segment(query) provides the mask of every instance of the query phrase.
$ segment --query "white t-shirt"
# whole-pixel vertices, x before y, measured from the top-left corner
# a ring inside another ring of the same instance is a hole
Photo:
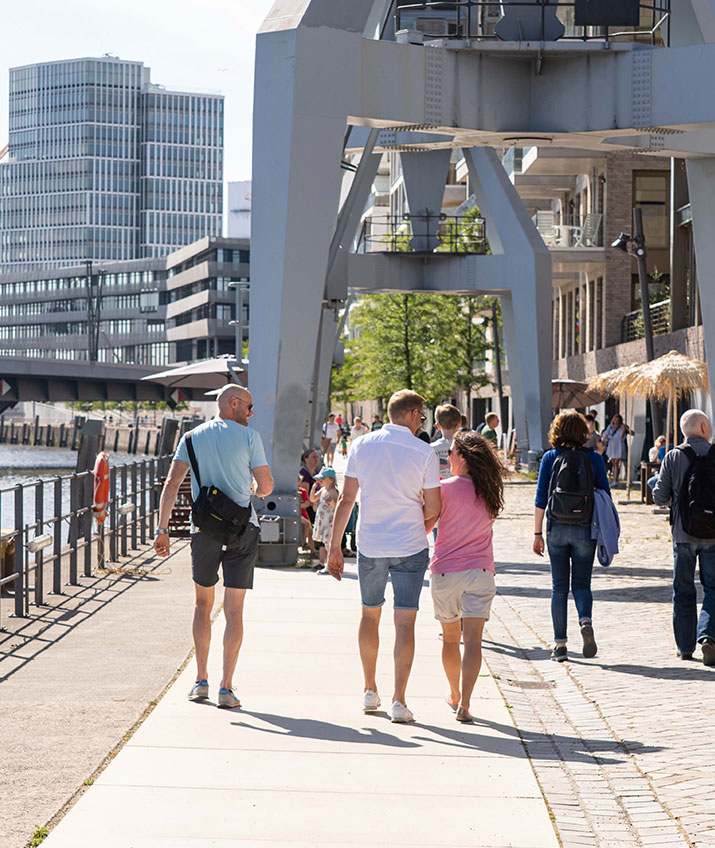
[[[340,432],[340,428],[337,423],[326,423],[324,426],[324,434],[327,440],[329,438],[332,444],[336,444],[339,438]]]
[[[422,490],[440,487],[439,466],[437,456],[430,445],[416,438],[406,426],[386,424],[380,429],[367,434],[353,442],[348,458],[345,476],[357,479],[360,487],[360,507],[357,534],[358,549],[364,555],[370,557],[410,556],[428,547],[424,525]]]
[[[350,433],[350,437],[353,441],[360,437],[364,435],[368,432],[368,429],[364,424],[360,426],[352,426]]]
[[[437,456],[439,463],[440,478],[445,479],[451,477],[451,472],[448,458],[451,441],[442,436],[440,438],[431,443],[431,447]]]

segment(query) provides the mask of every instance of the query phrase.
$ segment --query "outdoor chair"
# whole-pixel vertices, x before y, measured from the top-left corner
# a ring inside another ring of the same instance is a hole
[[[555,222],[555,217],[553,212],[545,211],[537,211],[536,216],[536,224],[539,232],[546,245],[551,247],[558,246],[560,242],[559,232]]]
[[[598,246],[600,229],[602,220],[602,214],[588,213],[584,219],[583,226],[574,233],[575,247],[593,247]]]

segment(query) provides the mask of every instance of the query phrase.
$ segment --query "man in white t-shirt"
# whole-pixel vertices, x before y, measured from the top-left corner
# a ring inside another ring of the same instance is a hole
[[[340,437],[340,428],[336,421],[334,414],[330,414],[327,423],[324,424],[323,431],[324,436],[323,443],[323,450],[326,465],[332,466],[333,464],[335,449]]]
[[[369,432],[369,428],[363,423],[361,417],[357,416],[353,421],[353,425],[350,431],[351,444],[355,442],[355,440]]]
[[[414,437],[425,419],[423,412],[424,398],[412,391],[404,390],[393,395],[388,404],[389,424],[354,441],[349,454],[343,488],[335,514],[328,560],[329,573],[340,581],[343,572],[344,562],[340,543],[359,490],[360,509],[357,533],[357,560],[362,606],[362,614],[359,632],[359,646],[365,681],[362,710],[369,712],[377,710],[380,705],[375,675],[379,644],[378,629],[388,576],[393,586],[396,635],[394,653],[395,677],[391,716],[393,722],[409,722],[415,719],[405,702],[405,692],[414,654],[414,629],[420,594],[429,557],[425,525],[438,517],[441,508],[439,463],[431,446]]]
[[[444,404],[437,407],[435,411],[435,420],[441,436],[430,444],[439,459],[440,479],[445,479],[451,476],[449,457],[450,446],[455,434],[461,426],[461,414],[457,408],[450,404]]]

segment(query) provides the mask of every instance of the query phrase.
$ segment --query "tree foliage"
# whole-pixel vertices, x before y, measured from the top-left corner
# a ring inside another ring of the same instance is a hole
[[[489,380],[483,371],[475,373],[475,365],[482,361],[489,346],[485,337],[485,327],[477,323],[478,315],[486,309],[486,298],[423,294],[400,293],[375,295],[363,301],[352,309],[350,323],[359,336],[349,343],[350,368],[336,374],[338,382],[332,393],[335,399],[347,392],[352,399],[387,398],[396,390],[407,388],[422,394],[431,405],[453,395],[458,388],[470,392],[472,387],[489,384]]]

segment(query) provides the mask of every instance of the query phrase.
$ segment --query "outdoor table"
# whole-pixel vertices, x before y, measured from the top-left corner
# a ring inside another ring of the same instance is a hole
[[[642,461],[640,465],[641,491],[641,501],[646,504],[653,504],[652,491],[647,485],[647,480],[660,470],[660,463],[646,461]]]

